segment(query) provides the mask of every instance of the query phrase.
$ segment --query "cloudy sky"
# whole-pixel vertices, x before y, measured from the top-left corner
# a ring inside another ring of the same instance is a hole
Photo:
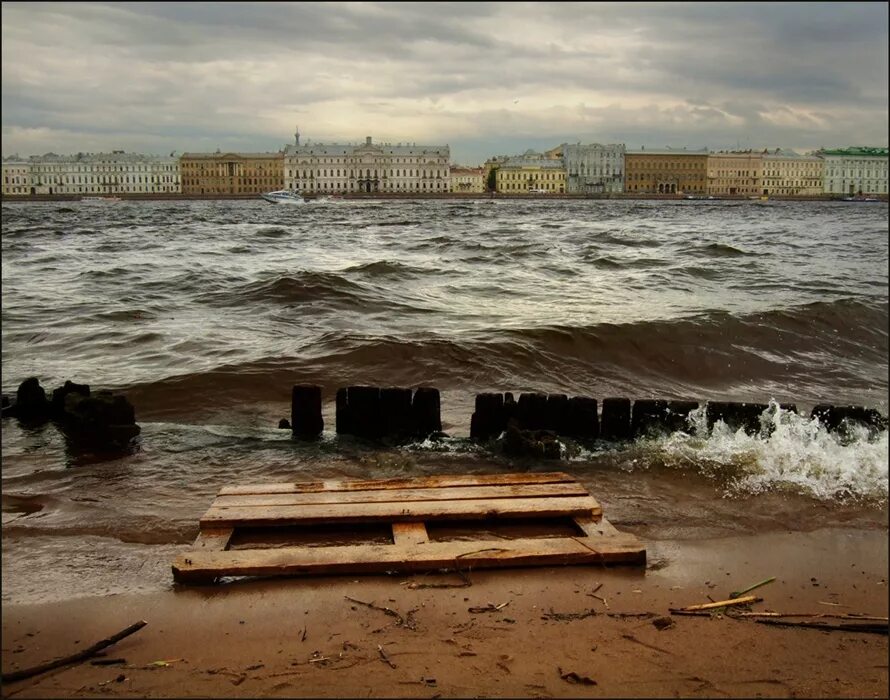
[[[219,2],[36,3],[2,2],[2,155],[121,149],[147,153],[226,150],[273,151],[292,141],[296,124],[304,141],[361,142],[368,134],[377,141],[449,144],[453,162],[475,166],[493,155],[548,148],[563,142],[625,143],[627,147],[792,148],[804,151],[822,146],[888,145],[888,5],[884,3],[587,3]]]

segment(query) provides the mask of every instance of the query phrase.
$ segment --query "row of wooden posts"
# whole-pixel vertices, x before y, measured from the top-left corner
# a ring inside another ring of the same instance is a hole
[[[470,429],[470,438],[485,440],[495,438],[511,425],[522,430],[546,430],[568,437],[617,441],[633,439],[654,432],[670,433],[688,428],[687,419],[690,412],[700,408],[699,401],[604,398],[600,407],[596,398],[561,394],[521,393],[517,402],[511,392],[476,394]],[[425,437],[442,431],[439,389],[428,387],[412,388],[392,387],[352,386],[338,389],[336,395],[336,432],[367,438],[402,437]],[[324,430],[321,387],[316,385],[294,385],[292,392],[291,421],[282,421],[282,427],[290,427],[296,436],[312,438],[320,435]],[[733,430],[743,429],[751,435],[761,431],[760,419],[769,404],[707,401],[705,415],[708,427],[720,420]],[[861,423],[872,428],[887,429],[887,419],[874,409],[856,406],[838,406],[821,404],[813,407],[810,416],[818,419],[830,430],[836,431],[848,421]],[[779,404],[783,410],[797,411],[795,404]]]

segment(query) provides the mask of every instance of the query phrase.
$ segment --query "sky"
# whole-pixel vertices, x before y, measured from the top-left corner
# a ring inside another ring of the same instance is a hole
[[[120,151],[160,154],[190,151],[276,151],[293,142],[297,125],[303,142],[363,143],[368,135],[376,142],[449,145],[453,164],[477,166],[490,157],[551,148],[562,143],[623,143],[627,148],[810,149],[856,145],[888,146],[888,4],[884,2],[702,3],[420,2],[177,2],[71,3],[2,2],[2,155]]]

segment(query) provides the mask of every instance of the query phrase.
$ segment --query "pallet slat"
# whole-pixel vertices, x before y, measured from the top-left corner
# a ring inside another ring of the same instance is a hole
[[[548,564],[554,565],[596,563],[645,562],[645,550],[634,535],[620,534],[601,537],[505,540],[483,540],[468,542],[431,542],[403,545],[377,545],[317,548],[290,548],[217,552],[193,552],[179,557],[173,565],[174,578],[180,582],[208,582],[219,576],[273,576],[277,575],[403,572],[459,567],[463,569]]]
[[[556,517],[564,515],[594,515],[602,512],[599,506],[591,496],[571,497],[489,499],[454,501],[433,501],[398,503],[370,503],[251,507],[226,507],[212,508],[201,518],[201,528],[256,527],[345,522],[361,523],[378,520],[411,521],[438,519],[475,519],[489,517]]]
[[[541,484],[458,486],[423,488],[403,488],[379,490],[362,490],[327,492],[256,494],[220,495],[213,502],[211,510],[222,507],[309,505],[345,503],[440,501],[450,501],[522,497],[589,496],[587,490],[578,482],[562,482]]]
[[[383,480],[336,480],[305,482],[292,482],[231,486],[223,487],[218,495],[270,494],[277,493],[306,493],[324,491],[343,491],[402,488],[430,488],[456,486],[470,486],[536,484],[566,482],[577,483],[574,478],[564,472],[545,472],[541,473],[481,475],[441,475],[413,478],[399,478]]]

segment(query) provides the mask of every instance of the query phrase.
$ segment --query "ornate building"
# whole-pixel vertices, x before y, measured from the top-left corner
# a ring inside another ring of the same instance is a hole
[[[566,172],[562,159],[555,154],[557,148],[544,154],[529,150],[520,156],[509,158],[496,167],[496,192],[508,194],[544,194],[565,193]]]
[[[824,163],[820,158],[813,155],[801,155],[794,151],[777,149],[772,152],[765,152],[762,155],[761,186],[763,195],[821,195],[823,190]]]
[[[824,192],[848,196],[862,194],[888,194],[888,149],[871,147],[850,147],[841,149],[823,149],[814,153],[824,161]]]
[[[456,167],[452,166],[450,169],[450,191],[456,193],[481,193],[485,191],[484,167],[470,168]]]
[[[25,196],[31,194],[31,165],[27,160],[16,155],[3,159],[2,164],[2,194],[4,197]]]
[[[762,177],[763,156],[761,152],[750,151],[711,153],[708,158],[708,179],[707,194],[712,195],[738,195],[751,196],[763,194],[761,181]]]
[[[294,144],[286,147],[284,153],[284,182],[286,188],[305,193],[445,193],[449,191],[450,177],[450,150],[448,146],[428,146],[412,144],[373,144],[370,135],[362,145],[320,144],[300,144],[300,133],[296,131]]]
[[[60,155],[49,153],[39,156],[32,156],[27,160],[28,176],[27,191],[9,194],[48,195],[94,195],[180,193],[179,163],[175,156],[162,157],[114,151],[110,153],[80,153],[73,155]],[[23,181],[21,159],[16,167],[17,177]],[[7,193],[4,174],[4,195]]]
[[[566,171],[566,192],[574,194],[610,193],[619,193],[624,191],[624,166],[625,144],[602,145],[597,143],[585,145],[579,144],[562,144],[562,155]]]
[[[698,150],[676,149],[648,149],[642,148],[638,150],[625,150],[625,192],[632,194],[705,194],[707,190],[708,152],[706,148]]]
[[[283,153],[225,153],[184,153],[180,158],[180,165],[183,194],[200,195],[229,194],[257,194],[281,189],[284,185],[283,170]]]

